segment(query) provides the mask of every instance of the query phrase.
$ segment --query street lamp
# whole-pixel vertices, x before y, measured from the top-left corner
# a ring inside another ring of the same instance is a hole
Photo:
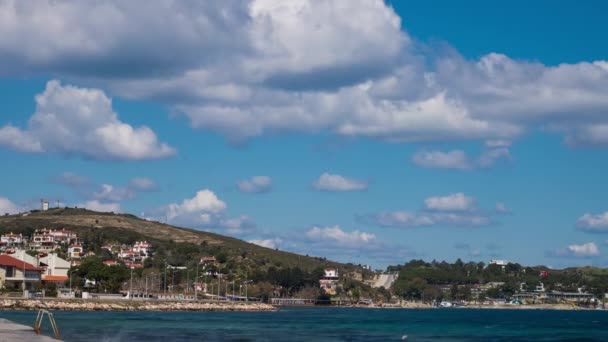
[[[253,280],[248,280],[244,282],[245,286],[245,291],[246,289],[245,294],[246,300],[244,301],[248,302],[248,283],[251,283],[252,281]]]
[[[167,271],[168,265],[166,259],[165,261],[164,279],[163,284],[164,282],[163,290],[164,288],[164,294],[166,297],[167,289]]]
[[[131,273],[130,271],[131,275],[130,286],[129,295],[131,301],[133,297],[132,289],[133,281],[133,267],[131,267]]]
[[[199,272],[200,258],[196,266],[196,274],[195,278],[194,287],[195,300],[198,301],[198,288],[197,284],[199,280]]]
[[[151,273],[147,275],[146,274],[145,289],[146,298],[148,298],[148,278],[155,275],[155,273],[151,272],[153,273]]]

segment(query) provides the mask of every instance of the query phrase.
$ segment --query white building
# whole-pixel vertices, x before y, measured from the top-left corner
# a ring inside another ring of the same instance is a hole
[[[32,256],[26,253],[26,250],[22,249],[17,249],[17,250],[9,256],[13,256],[12,257],[30,264],[37,266],[40,259],[36,256]]]
[[[78,259],[82,257],[83,255],[83,247],[79,244],[73,244],[75,245],[71,245],[68,249],[68,256],[72,259]]]
[[[509,261],[505,260],[490,260],[489,263],[489,265],[496,265],[503,266],[503,267],[509,264]]]
[[[55,253],[51,253],[39,259],[39,266],[45,269],[45,271],[42,280],[46,280],[59,281],[63,280],[64,281],[68,279],[68,272],[70,268],[70,262],[59,257]]]
[[[22,234],[18,234],[10,233],[9,234],[5,234],[0,237],[0,243],[8,247],[20,246],[21,245],[25,242],[25,240]]]
[[[327,293],[332,295],[336,294],[339,278],[338,268],[324,268],[324,277],[319,280],[320,287]]]
[[[152,256],[152,244],[146,241],[136,241],[133,247],[133,251],[140,254],[143,258],[144,259],[145,259]]]
[[[36,231],[32,238],[32,243],[33,241],[32,247],[39,251],[51,251],[57,248],[58,246],[53,236],[47,233],[49,231]]]
[[[339,278],[338,269],[336,268],[325,268],[324,271],[324,278],[330,279],[335,278],[335,279]]]
[[[0,256],[0,287],[29,290],[33,288],[34,283],[40,282],[42,269],[31,264],[2,253]]]

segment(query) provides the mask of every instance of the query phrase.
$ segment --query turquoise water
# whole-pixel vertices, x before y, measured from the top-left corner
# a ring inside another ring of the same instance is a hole
[[[307,308],[285,308],[276,312],[54,312],[64,341],[316,341],[540,341],[608,341],[608,311],[499,310],[453,309],[421,310],[393,309],[324,308],[311,307]],[[0,316],[20,323],[31,325],[35,318],[35,312],[21,311],[0,311]]]

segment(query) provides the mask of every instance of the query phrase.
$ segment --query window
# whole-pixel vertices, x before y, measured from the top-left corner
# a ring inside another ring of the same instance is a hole
[[[14,277],[15,272],[14,271],[14,267],[12,266],[8,266],[6,270],[6,276],[7,278],[12,277]]]

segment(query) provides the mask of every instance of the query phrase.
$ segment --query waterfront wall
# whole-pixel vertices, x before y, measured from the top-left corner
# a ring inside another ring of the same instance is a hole
[[[273,311],[277,309],[273,306],[268,304],[256,302],[255,303],[237,302],[189,302],[167,301],[134,301],[124,300],[111,302],[107,300],[100,301],[78,300],[43,300],[21,299],[0,299],[0,310],[36,310],[40,309],[53,310],[116,311]]]

